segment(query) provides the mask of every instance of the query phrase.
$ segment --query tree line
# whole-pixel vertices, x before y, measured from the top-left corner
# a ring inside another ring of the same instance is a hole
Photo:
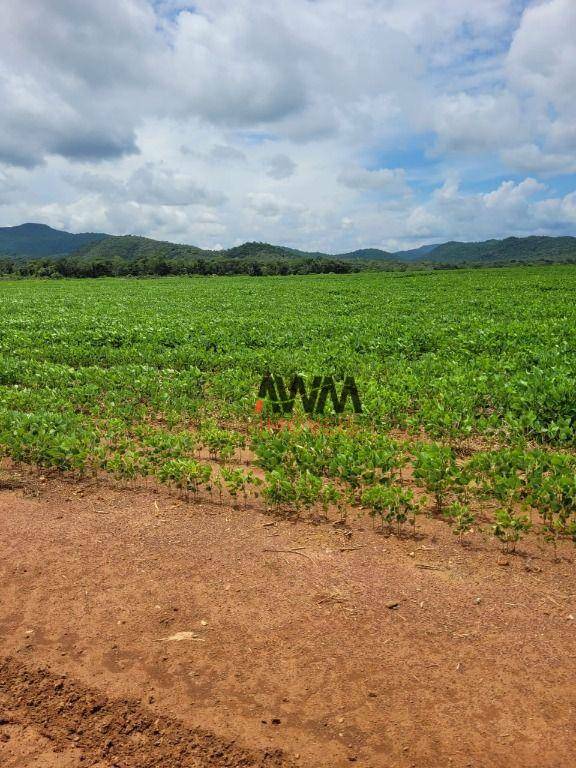
[[[146,277],[175,276],[276,276],[322,274],[347,274],[370,271],[426,272],[444,270],[575,264],[576,258],[566,258],[555,260],[545,258],[536,260],[514,259],[508,261],[447,263],[437,262],[404,263],[389,261],[348,260],[321,257],[261,259],[214,257],[168,258],[156,255],[130,260],[100,257],[89,259],[71,256],[56,258],[43,257],[24,262],[16,258],[0,257],[0,278],[53,278]]]
[[[343,274],[359,272],[369,268],[369,264],[327,258],[281,259],[267,261],[244,259],[208,259],[204,258],[184,259],[169,259],[151,256],[130,261],[101,258],[90,260],[67,257],[55,259],[43,258],[22,262],[8,258],[0,258],[0,275],[14,277],[67,278],[124,277],[184,275],[238,275],[261,276],[318,274],[333,273]]]

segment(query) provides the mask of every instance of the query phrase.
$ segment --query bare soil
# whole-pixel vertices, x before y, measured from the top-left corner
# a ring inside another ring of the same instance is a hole
[[[550,550],[531,538],[517,555],[503,556],[494,542],[475,534],[464,548],[444,523],[426,519],[417,538],[385,537],[373,531],[367,519],[352,520],[349,531],[329,524],[277,519],[255,509],[233,509],[208,502],[186,503],[159,489],[124,489],[32,475],[4,481],[0,489],[0,765],[7,768],[153,768],[295,768],[476,767],[569,768],[576,753],[576,589],[573,546],[561,545],[556,563]]]

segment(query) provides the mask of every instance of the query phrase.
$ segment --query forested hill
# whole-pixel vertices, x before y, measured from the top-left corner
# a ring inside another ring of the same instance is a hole
[[[89,233],[73,234],[65,231],[57,230],[43,224],[29,223],[11,227],[0,227],[0,255],[22,259],[26,258],[53,257],[72,253],[85,246],[102,240],[110,236],[102,233]]]
[[[576,237],[562,237],[530,236],[525,238],[511,237],[501,240],[491,240],[480,242],[450,242],[436,246],[432,251],[419,255],[416,261],[448,264],[505,262],[509,263],[524,262],[559,262],[567,260],[576,260]],[[396,256],[401,257],[401,253]]]
[[[202,249],[194,245],[178,244],[134,235],[112,236],[101,233],[72,234],[40,224],[26,224],[16,227],[0,228],[0,275],[79,276],[169,274],[247,274],[254,275],[299,274],[311,272],[349,272],[370,269],[435,269],[474,266],[499,266],[509,264],[576,263],[576,237],[535,236],[478,242],[452,242],[426,245],[412,250],[394,253],[375,248],[366,248],[335,255],[314,251],[304,251],[284,246],[255,241],[219,251]]]
[[[228,259],[238,261],[247,260],[266,263],[288,260],[332,259],[376,264],[380,263],[384,266],[407,264],[434,264],[451,265],[509,263],[536,263],[576,261],[576,237],[564,237],[530,236],[525,238],[511,237],[501,240],[494,239],[481,242],[452,242],[436,245],[428,245],[411,251],[392,253],[376,248],[367,248],[333,255],[324,252],[299,250],[285,246],[253,241],[227,249],[216,251],[205,250],[192,245],[177,244],[135,236],[96,236],[99,240],[87,244],[76,252],[75,256],[83,260],[108,259],[132,262],[143,259],[155,258],[168,259]],[[73,237],[92,237],[89,235],[78,235]]]
[[[79,258],[110,258],[131,261],[152,256],[169,259],[196,257],[240,260],[245,259],[267,262],[285,259],[332,259],[345,260],[356,259],[365,261],[396,260],[392,254],[378,249],[364,249],[342,254],[334,255],[323,252],[312,252],[261,242],[248,242],[231,248],[216,251],[206,250],[190,245],[183,245],[134,236],[111,236],[97,243],[90,244],[76,254]]]
[[[85,260],[108,259],[132,262],[141,259],[154,257],[164,259],[189,258],[201,255],[208,255],[212,253],[191,245],[184,245],[132,235],[123,236],[108,236],[99,242],[88,244],[73,255],[78,259]]]

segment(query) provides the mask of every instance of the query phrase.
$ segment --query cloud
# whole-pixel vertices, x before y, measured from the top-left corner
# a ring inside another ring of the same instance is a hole
[[[353,219],[336,223],[345,249],[373,246],[392,251],[415,247],[427,243],[451,240],[477,241],[514,235],[523,236],[530,234],[564,234],[576,228],[576,193],[553,197],[545,185],[530,177],[519,182],[506,181],[484,192],[473,192],[462,189],[457,179],[452,177],[439,186],[425,202],[417,203],[410,199],[401,201],[402,208],[394,208],[381,203],[378,208],[357,210]]]
[[[296,172],[296,163],[291,158],[284,154],[279,154],[269,159],[266,164],[267,168],[267,175],[271,178],[277,180],[285,179],[291,177]]]
[[[290,217],[299,216],[304,210],[303,206],[289,202],[271,193],[261,192],[250,192],[247,197],[249,208],[261,217],[268,218]]]
[[[543,104],[552,104],[561,115],[576,114],[576,108],[573,96],[576,89],[576,37],[573,32],[576,27],[576,5],[570,0],[550,0],[529,6],[525,11],[518,29],[515,34],[507,58],[507,67],[510,81],[514,87],[538,98]]]
[[[60,226],[146,234],[211,246],[258,238],[309,249],[340,251],[365,246],[408,247],[426,240],[470,239],[528,232],[575,233],[573,192],[576,187],[576,41],[576,4],[569,0],[271,0],[263,6],[251,0],[111,0],[80,4],[74,0],[4,0],[0,40],[0,195],[4,224],[34,219]]]
[[[148,100],[143,84],[154,79],[154,55],[157,51],[154,14],[148,4],[134,0],[104,0],[81,7],[70,0],[30,0],[24,8],[14,0],[3,2],[3,22],[0,28],[0,100],[9,107],[0,113],[0,158],[5,162],[30,167],[40,163],[53,154],[76,160],[103,160],[136,152],[135,135],[135,102]]]
[[[434,110],[433,125],[437,137],[435,149],[435,153],[456,152],[473,154],[493,151],[515,144],[520,138],[529,136],[527,125],[522,123],[520,106],[514,95],[504,91],[494,93],[480,94],[459,93],[452,95],[448,95],[439,100]]]
[[[226,228],[212,211],[195,210],[179,207],[142,204],[130,201],[126,202],[112,202],[96,195],[84,195],[73,202],[65,204],[52,203],[26,208],[33,213],[29,218],[46,223],[53,227],[75,232],[98,231],[121,235],[128,234],[142,235],[158,239],[184,243],[189,242],[189,234],[192,228],[201,238],[217,238],[226,232]],[[15,207],[14,211],[17,221],[24,221],[23,210]]]
[[[30,0],[24,10],[16,0],[5,0],[0,35],[2,93],[12,108],[0,124],[5,137],[3,157],[6,162],[34,165],[52,153],[76,160],[108,159],[135,152],[137,128],[148,118],[199,119],[227,127],[274,126],[301,139],[338,131],[349,109],[369,97],[403,100],[406,85],[419,72],[418,56],[404,34],[392,28],[369,0],[361,0],[355,13],[349,15],[347,4],[330,0],[312,5],[306,0],[272,0],[265,10],[248,0],[196,3],[193,10],[176,6],[171,16],[158,16],[158,8],[143,0],[103,0],[82,8],[70,0]],[[15,152],[16,137],[28,152]]]
[[[20,186],[13,176],[7,172],[0,169],[0,205],[5,205],[13,201],[16,195],[20,190]]]
[[[247,158],[244,152],[235,147],[224,144],[214,144],[211,148],[209,154],[209,159],[218,162],[245,162]]]
[[[524,235],[538,229],[544,223],[537,213],[539,209],[538,195],[546,190],[545,185],[528,177],[519,183],[508,181],[503,182],[496,188],[487,192],[477,193],[466,193],[461,190],[456,180],[451,179],[433,193],[430,201],[411,210],[406,220],[406,233],[414,232],[421,238],[441,238],[448,229],[451,233],[451,239],[470,240],[488,239],[509,234]]]
[[[359,167],[350,167],[343,170],[338,177],[338,181],[343,185],[353,190],[368,191],[377,191],[384,194],[393,195],[405,195],[409,193],[409,187],[406,180],[406,172],[402,169],[391,169],[385,168],[374,170],[370,170]]]
[[[512,147],[503,151],[502,156],[507,166],[520,173],[535,174],[546,176],[558,174],[571,174],[576,173],[576,153],[547,152],[534,143]]]
[[[170,206],[201,206],[214,207],[221,206],[226,200],[226,196],[222,193],[205,188],[192,177],[182,173],[177,173],[149,163],[140,167],[125,180],[119,180],[110,175],[87,173],[67,176],[68,182],[80,189],[91,192],[115,202],[130,202],[147,205]]]
[[[576,102],[574,98],[576,91],[576,6],[571,0],[549,0],[549,2],[534,5],[527,8],[512,42],[507,58],[507,71],[510,87],[522,96],[530,106],[531,121],[533,128],[533,142],[539,152],[532,151],[530,160],[536,169],[540,166],[544,172],[574,173],[576,150]],[[524,149],[523,156],[525,160],[528,150]]]
[[[548,0],[530,5],[524,10],[502,63],[497,82],[488,81],[487,86],[445,94],[436,102],[433,112],[432,124],[436,137],[435,151],[440,154],[448,152],[475,153],[496,153],[508,168],[526,173],[561,174],[575,173],[576,135],[576,105],[572,95],[576,92],[576,40],[573,31],[576,27],[576,5],[570,0]]]
[[[174,206],[187,206],[201,204],[207,206],[219,206],[225,202],[226,197],[223,193],[211,191],[200,185],[192,178],[184,174],[162,169],[149,164],[138,169],[130,178],[127,185],[127,195],[131,200],[141,203]]]

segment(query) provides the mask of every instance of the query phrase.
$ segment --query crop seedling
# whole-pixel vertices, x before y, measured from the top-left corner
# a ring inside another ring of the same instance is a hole
[[[416,449],[416,457],[414,463],[414,477],[423,481],[427,490],[434,496],[437,514],[442,514],[448,492],[455,487],[462,477],[457,467],[455,457],[451,448],[435,443],[424,445]]]
[[[346,506],[341,504],[342,500],[342,493],[334,483],[330,481],[325,481],[322,485],[319,491],[318,497],[320,501],[323,512],[326,518],[328,515],[329,507],[332,505],[338,506],[340,513],[340,519],[344,524],[346,521]]]
[[[453,527],[454,534],[458,536],[460,543],[463,543],[464,536],[472,531],[476,521],[476,517],[475,513],[471,512],[468,506],[458,502],[454,502],[445,509],[444,515]]]
[[[248,490],[249,486],[256,487],[260,485],[260,480],[255,476],[253,472],[240,469],[230,469],[223,467],[220,472],[220,475],[230,496],[236,501],[239,494],[242,494],[245,507],[248,499]]]
[[[318,501],[322,486],[322,479],[316,475],[312,474],[309,470],[305,470],[302,474],[298,476],[294,485],[295,498],[294,499],[297,512],[299,513],[301,509],[310,510]]]
[[[190,492],[196,497],[202,485],[207,485],[211,477],[212,469],[210,466],[191,459],[175,459],[166,462],[159,468],[158,475],[160,482],[168,483],[174,485],[188,500]]]
[[[402,528],[406,522],[410,522],[415,529],[416,516],[418,512],[418,507],[414,502],[413,493],[396,485],[389,485],[379,484],[365,489],[361,498],[362,505],[369,508],[373,521],[376,516],[380,516],[382,531],[386,523],[390,531],[395,523],[396,531],[399,536]]]
[[[509,554],[515,552],[517,543],[523,536],[531,530],[532,525],[529,519],[526,515],[517,515],[505,509],[498,509],[495,514],[495,522],[492,527],[494,535],[503,543],[505,552]]]
[[[281,469],[276,469],[265,474],[265,482],[263,491],[264,497],[267,501],[275,506],[276,510],[280,509],[282,505],[289,505],[296,501],[296,493],[294,485],[291,479],[285,470]]]

